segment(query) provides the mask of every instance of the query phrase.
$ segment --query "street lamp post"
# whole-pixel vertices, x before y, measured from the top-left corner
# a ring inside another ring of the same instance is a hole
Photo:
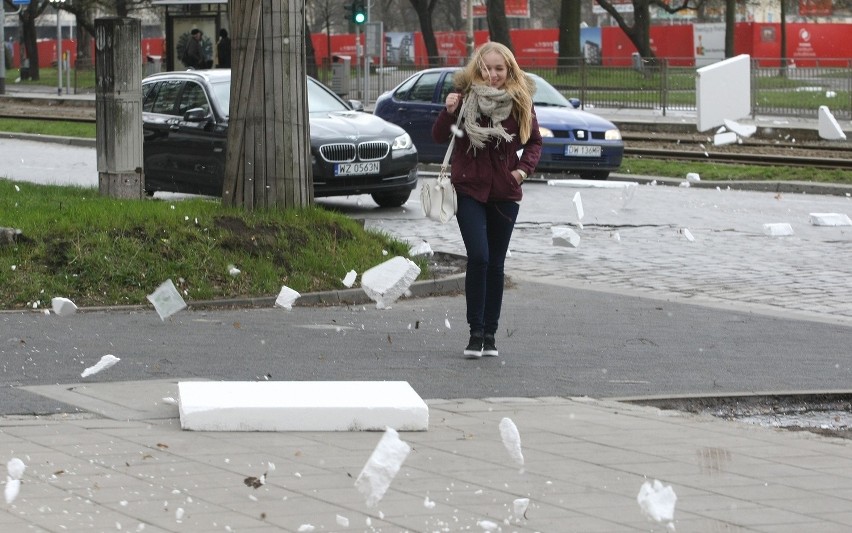
[[[59,6],[63,5],[66,0],[50,0],[50,2],[54,7],[56,11],[57,37],[57,85],[58,95],[62,95],[62,37],[61,30],[60,11]]]

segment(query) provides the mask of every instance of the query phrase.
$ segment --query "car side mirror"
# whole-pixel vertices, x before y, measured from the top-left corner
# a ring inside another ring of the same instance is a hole
[[[579,109],[581,106],[581,100],[577,98],[570,98],[568,99],[569,103],[574,107],[572,108]]]
[[[363,103],[359,100],[350,99],[346,101],[351,109],[355,111],[364,111],[364,107]]]
[[[193,108],[185,112],[184,117],[184,121],[189,122],[202,122],[208,119],[209,115],[208,111],[202,108]]]

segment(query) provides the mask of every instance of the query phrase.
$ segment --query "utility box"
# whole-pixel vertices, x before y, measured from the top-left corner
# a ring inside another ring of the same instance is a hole
[[[343,55],[332,55],[332,76],[330,88],[339,96],[344,97],[350,92],[351,57]]]

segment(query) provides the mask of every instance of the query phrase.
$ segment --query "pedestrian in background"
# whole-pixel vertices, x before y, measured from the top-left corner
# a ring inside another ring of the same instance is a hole
[[[182,59],[183,63],[189,68],[199,69],[205,67],[205,60],[202,49],[201,40],[203,36],[203,32],[197,28],[193,28],[190,33],[190,37],[187,41]]]
[[[226,29],[222,28],[219,32],[219,38],[217,42],[217,48],[218,68],[231,68],[231,42]]]
[[[468,64],[454,76],[455,91],[449,94],[432,130],[433,138],[438,142],[449,142],[462,102],[466,101],[460,127],[451,158],[451,180],[458,195],[457,221],[467,252],[467,270],[465,279],[466,313],[470,331],[469,343],[462,353],[469,358],[498,355],[495,338],[502,306],[504,283],[504,263],[522,197],[521,183],[535,169],[540,156],[542,140],[533,105],[534,81],[520,69],[511,51],[504,45],[489,41],[476,50]]]

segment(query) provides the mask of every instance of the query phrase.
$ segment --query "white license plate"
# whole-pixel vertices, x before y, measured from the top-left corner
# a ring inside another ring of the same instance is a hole
[[[565,156],[591,157],[601,157],[601,146],[566,145],[565,150]]]
[[[376,161],[377,162],[371,162],[349,163],[335,165],[335,176],[367,175],[368,174],[378,174],[380,170],[380,163]]]

